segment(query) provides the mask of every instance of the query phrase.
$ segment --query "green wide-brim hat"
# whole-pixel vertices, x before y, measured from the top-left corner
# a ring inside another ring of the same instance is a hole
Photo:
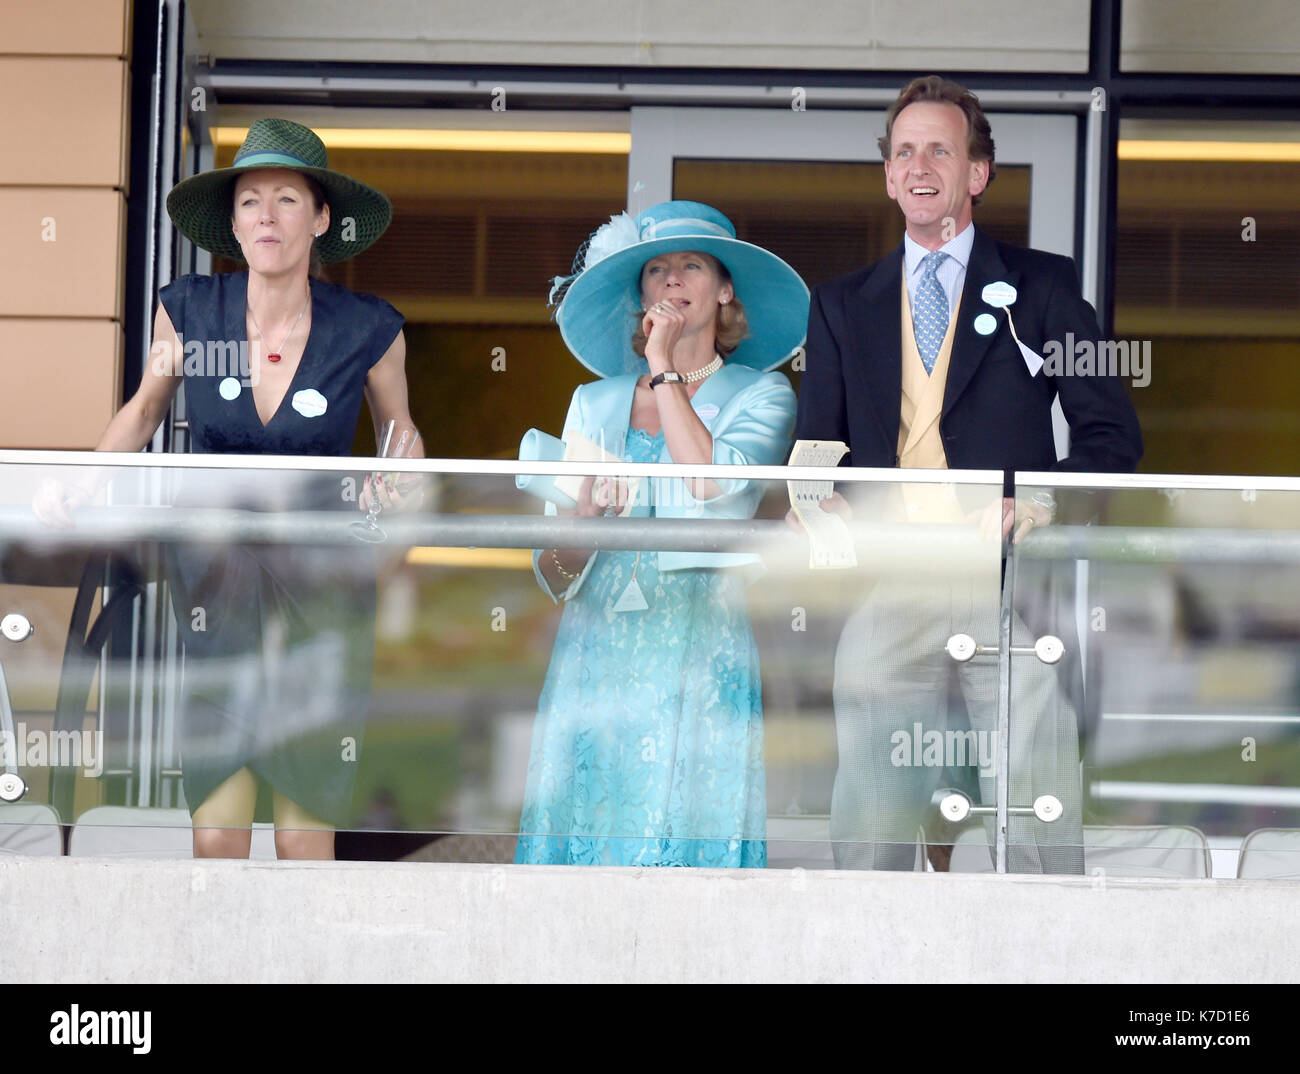
[[[331,210],[329,229],[316,240],[315,248],[323,264],[334,264],[361,253],[379,239],[392,221],[392,205],[385,195],[364,183],[328,168],[327,151],[321,139],[311,129],[289,120],[268,118],[254,121],[231,166],[201,173],[179,182],[167,196],[167,210],[175,226],[198,247],[225,257],[244,262],[244,255],[231,227],[234,184],[242,172],[258,168],[284,168],[309,176],[322,187]]]

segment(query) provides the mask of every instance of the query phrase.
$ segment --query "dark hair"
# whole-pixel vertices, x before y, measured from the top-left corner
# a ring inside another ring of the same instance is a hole
[[[323,188],[315,178],[304,173],[298,173],[311,193],[315,210],[318,214],[328,202]],[[313,238],[309,262],[309,276],[318,279],[324,279],[324,264],[319,254],[317,244],[319,239]]]
[[[715,323],[715,347],[717,354],[724,358],[729,357],[749,334],[748,320],[742,303],[736,294],[731,274],[724,264],[716,258],[701,251],[701,255],[714,265],[721,282],[733,284],[733,296],[731,301],[718,307]],[[647,338],[642,329],[644,311],[639,311],[635,316],[632,343],[633,350],[639,357],[644,357]]]
[[[971,161],[986,161],[990,164],[987,183],[992,184],[996,173],[994,146],[990,125],[977,96],[957,82],[937,75],[932,75],[914,79],[900,93],[887,112],[885,132],[877,141],[883,160],[890,160],[892,156],[892,130],[895,119],[908,105],[919,102],[949,103],[959,108],[966,118],[968,129],[967,152]],[[981,196],[977,195],[972,198],[972,205],[980,204]]]

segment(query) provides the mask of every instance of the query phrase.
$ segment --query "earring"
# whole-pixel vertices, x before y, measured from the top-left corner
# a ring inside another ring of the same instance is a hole
[[[323,232],[318,232],[314,233],[314,235],[315,239],[321,237],[322,233]]]

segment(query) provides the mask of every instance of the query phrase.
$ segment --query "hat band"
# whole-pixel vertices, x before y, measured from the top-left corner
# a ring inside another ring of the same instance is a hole
[[[641,242],[661,238],[694,236],[706,233],[711,236],[734,239],[735,233],[711,221],[697,218],[672,218],[660,221],[650,220],[644,222],[641,231]]]
[[[286,153],[261,151],[253,153],[236,159],[232,165],[236,167],[246,167],[276,165],[294,167],[325,168],[324,164],[316,164]]]

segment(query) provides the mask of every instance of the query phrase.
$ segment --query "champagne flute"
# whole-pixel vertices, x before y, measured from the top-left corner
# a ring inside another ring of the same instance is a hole
[[[607,514],[619,514],[626,508],[632,479],[615,477],[601,477],[596,479],[593,485],[593,498],[598,497],[603,499]],[[601,429],[596,445],[601,449],[601,461],[610,462],[614,461],[625,462],[628,448],[626,433],[616,433]]]
[[[392,489],[397,482],[398,473],[375,470],[370,477],[370,499],[366,519],[350,523],[352,531],[357,539],[370,543],[378,543],[386,540],[386,532],[377,524],[377,518],[383,508],[379,493],[380,485]],[[408,458],[414,456],[420,440],[419,432],[412,423],[391,419],[385,422],[381,431],[377,456],[381,458]]]

